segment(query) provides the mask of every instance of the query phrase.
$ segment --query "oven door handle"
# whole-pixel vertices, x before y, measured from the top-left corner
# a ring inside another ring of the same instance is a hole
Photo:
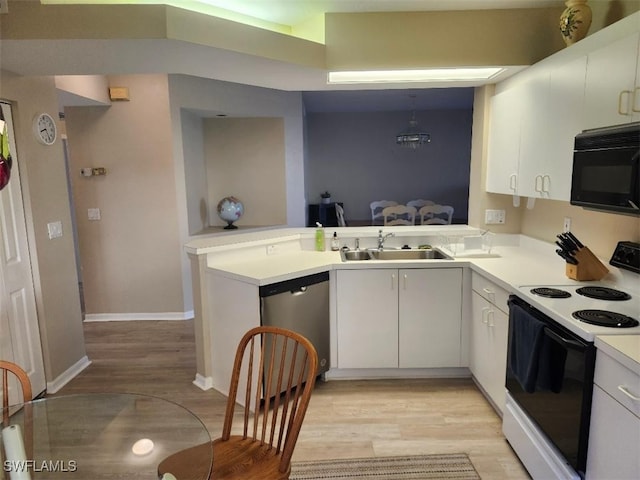
[[[563,337],[549,328],[545,327],[544,330],[545,335],[559,343],[567,347],[575,350],[584,351],[586,348],[582,343],[569,339]]]

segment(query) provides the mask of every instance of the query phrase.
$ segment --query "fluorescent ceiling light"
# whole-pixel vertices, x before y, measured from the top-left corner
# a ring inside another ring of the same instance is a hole
[[[394,82],[398,83],[407,82],[427,82],[488,80],[503,71],[503,68],[497,67],[473,67],[469,68],[446,68],[411,70],[394,70],[329,72],[328,77],[328,83],[383,83]]]

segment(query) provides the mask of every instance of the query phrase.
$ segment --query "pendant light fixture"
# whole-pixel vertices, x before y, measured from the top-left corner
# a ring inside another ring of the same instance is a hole
[[[408,129],[396,135],[396,143],[402,147],[413,149],[416,149],[425,144],[431,142],[431,138],[430,134],[420,131],[418,127],[418,123],[415,117],[415,95],[409,95],[413,102],[414,106]]]

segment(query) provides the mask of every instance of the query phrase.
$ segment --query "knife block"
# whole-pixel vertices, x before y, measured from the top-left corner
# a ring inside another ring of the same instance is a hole
[[[607,267],[586,247],[582,247],[574,255],[579,264],[575,265],[566,263],[566,274],[568,278],[581,281],[594,280],[601,280],[609,271]]]

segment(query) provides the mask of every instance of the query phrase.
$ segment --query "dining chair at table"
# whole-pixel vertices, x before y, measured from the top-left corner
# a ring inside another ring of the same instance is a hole
[[[448,225],[452,223],[452,218],[454,211],[454,207],[447,205],[439,205],[428,205],[423,207],[418,211],[418,215],[421,225],[438,224]]]
[[[383,225],[387,226],[402,225],[406,225],[410,226],[415,224],[416,210],[414,207],[403,205],[397,205],[395,206],[385,207],[382,212],[383,218]]]
[[[25,408],[25,415],[23,439],[26,456],[28,460],[33,457],[33,421],[31,408],[30,404],[25,403],[32,401],[32,389],[30,380],[27,373],[18,365],[12,362],[0,360],[0,370],[2,378],[2,421],[0,431],[5,428],[16,428],[10,426],[10,395],[10,381],[9,372],[16,377],[20,385],[22,396],[19,402],[13,402],[17,409]],[[21,405],[24,401],[25,406]]]
[[[434,205],[436,204],[434,201],[422,199],[413,199],[415,200],[408,201],[405,205],[415,207],[417,211],[424,206],[430,205]]]
[[[371,225],[376,225],[376,221],[379,221],[382,225],[383,218],[382,214],[382,210],[387,207],[394,206],[398,205],[398,202],[394,201],[384,200],[374,201],[370,203],[371,217]]]
[[[222,480],[255,480],[288,479],[291,471],[291,459],[306,412],[317,375],[318,359],[316,351],[310,341],[298,333],[278,327],[262,326],[249,330],[240,341],[236,352],[225,415],[222,436],[212,442],[213,450],[213,468],[209,479]],[[180,480],[189,478],[189,467],[198,461],[198,451],[211,446],[206,444],[179,452],[165,459],[158,467],[159,476],[169,472]],[[241,428],[232,429],[234,421],[241,421]],[[235,416],[236,408],[242,408],[242,415]],[[269,392],[283,392],[272,396]]]
[[[15,404],[30,401],[32,398],[32,390],[30,381],[27,373],[18,365],[12,362],[0,360],[0,371],[2,375],[2,387],[3,411],[2,426],[8,425],[9,415],[9,400],[10,394],[9,389],[10,385],[9,378],[9,372],[16,377],[21,387],[22,397],[19,402],[15,402]]]

